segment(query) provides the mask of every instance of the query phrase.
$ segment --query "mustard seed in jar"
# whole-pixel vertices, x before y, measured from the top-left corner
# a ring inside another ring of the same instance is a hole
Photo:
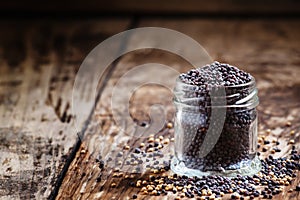
[[[260,162],[256,155],[257,141],[257,114],[256,107],[258,103],[257,91],[254,77],[236,67],[218,62],[214,62],[201,68],[193,69],[186,73],[181,74],[177,79],[174,91],[174,103],[176,107],[175,124],[175,156],[172,162],[171,169],[177,173],[192,176],[199,176],[213,174],[217,174],[229,176],[244,175],[249,175],[258,172],[260,168]]]

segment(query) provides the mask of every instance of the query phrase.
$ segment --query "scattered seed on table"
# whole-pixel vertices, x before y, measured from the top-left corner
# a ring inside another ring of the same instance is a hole
[[[157,147],[161,144],[160,141],[155,141],[153,144],[153,145],[157,150],[158,148]],[[158,138],[158,140],[159,140],[159,139]]]
[[[141,148],[145,146],[145,143],[140,143],[140,146]]]
[[[80,152],[81,154],[85,154],[86,152],[85,148],[84,150],[83,148]]]
[[[239,176],[232,178],[218,176],[194,177],[180,176],[176,174],[171,175],[167,175],[161,172],[169,170],[171,155],[167,156],[168,159],[164,160],[159,160],[160,157],[164,158],[165,156],[160,149],[154,147],[154,136],[153,136],[152,147],[153,152],[147,152],[149,146],[136,144],[141,148],[141,153],[133,154],[133,157],[129,157],[140,164],[144,161],[150,162],[147,166],[153,174],[148,178],[130,182],[128,186],[140,188],[141,195],[152,195],[159,196],[166,195],[172,191],[175,195],[174,199],[179,198],[183,193],[185,198],[208,199],[219,199],[226,194],[235,195],[239,197],[239,199],[253,199],[258,196],[262,198],[271,198],[276,195],[283,192],[285,187],[292,184],[297,174],[296,172],[300,170],[300,155],[296,149],[295,141],[292,139],[288,141],[288,143],[292,149],[287,157],[276,158],[271,156],[261,160],[262,164],[262,170],[252,177],[248,176]],[[267,147],[271,145],[265,144],[266,137],[261,137],[262,141],[260,144],[261,150],[266,152],[270,149],[280,153],[281,148],[275,146]],[[114,169],[113,177],[122,177],[125,179],[131,180],[138,177],[132,174],[128,175],[123,175],[118,167]],[[169,145],[164,141],[174,141],[174,138],[168,139],[166,135],[163,140],[160,140],[160,144]],[[104,161],[99,158],[95,159],[101,169],[104,168]],[[288,192],[300,192],[300,185],[298,185],[294,188],[291,188]],[[147,184],[152,187],[151,191],[145,190]],[[147,158],[158,158],[153,163]],[[117,183],[110,183],[112,188],[117,187]],[[101,175],[96,178],[97,183],[101,181]],[[138,194],[133,194],[132,197],[134,199],[138,198]],[[279,142],[270,140],[278,146]],[[134,152],[136,147],[130,147]],[[123,149],[127,149],[125,145]],[[142,158],[145,154],[146,158]]]
[[[125,150],[129,150],[130,148],[130,146],[129,145],[125,145],[124,148]]]
[[[123,153],[122,152],[118,152],[117,157],[122,157],[123,155]]]
[[[168,138],[164,140],[163,143],[164,144],[169,144],[170,140],[169,138]]]
[[[122,165],[123,162],[122,161],[118,161],[117,164],[118,165]]]
[[[290,141],[289,139],[289,144],[294,144],[295,142],[292,138]]]
[[[168,124],[167,122],[167,128],[169,128],[169,129],[173,128],[173,124],[169,122]]]
[[[102,169],[104,168],[104,162],[105,161],[101,160],[99,162],[99,168]]]
[[[262,150],[262,152],[267,152],[269,150],[265,147],[263,147]]]
[[[134,153],[137,153],[138,154],[142,152],[140,148],[135,148]]]
[[[264,140],[264,145],[270,144],[270,141],[266,140]]]
[[[148,143],[150,143],[154,142],[154,138],[152,137],[148,139]]]
[[[116,183],[111,183],[111,187],[114,188],[116,187]]]
[[[275,147],[272,149],[276,152],[281,152],[281,149],[277,148],[279,147]]]
[[[276,152],[273,148],[271,151],[272,155],[273,154]]]
[[[109,162],[113,160],[110,156],[107,160],[107,162]]]
[[[150,152],[149,153],[154,151],[154,148],[150,148],[146,150],[148,151],[146,152]]]
[[[100,175],[96,178],[96,182],[100,182],[102,179],[102,175]]]

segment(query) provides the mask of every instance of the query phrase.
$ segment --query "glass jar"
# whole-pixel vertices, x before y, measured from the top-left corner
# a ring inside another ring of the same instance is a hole
[[[257,142],[257,111],[258,99],[256,85],[254,77],[249,83],[233,86],[224,86],[217,88],[211,88],[211,91],[222,91],[213,93],[200,93],[202,86],[191,85],[184,83],[178,77],[174,91],[174,103],[176,108],[175,121],[175,155],[171,164],[171,169],[178,174],[190,176],[219,175],[227,176],[246,175],[252,175],[258,172],[262,166],[256,154]]]

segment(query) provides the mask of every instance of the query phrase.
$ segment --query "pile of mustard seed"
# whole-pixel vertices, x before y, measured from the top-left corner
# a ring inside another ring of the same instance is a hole
[[[300,155],[296,148],[294,139],[285,141],[291,150],[286,157],[275,158],[277,153],[281,152],[280,146],[280,142],[275,140],[268,140],[266,136],[260,136],[258,139],[258,155],[265,154],[269,154],[266,158],[261,159],[262,167],[261,171],[253,176],[238,176],[233,178],[220,176],[213,176],[195,177],[181,176],[170,171],[170,161],[173,156],[163,154],[163,149],[174,142],[172,135],[174,131],[172,123],[167,123],[164,132],[170,132],[167,137],[158,134],[149,136],[145,141],[136,146],[124,145],[123,152],[119,152],[114,160],[111,156],[105,161],[98,158],[96,160],[102,170],[110,162],[118,163],[126,151],[131,152],[136,156],[131,156],[129,162],[123,161],[121,162],[133,167],[132,173],[126,174],[121,172],[121,168],[116,167],[114,171],[113,177],[120,178],[128,180],[130,187],[138,188],[140,190],[129,198],[136,199],[140,197],[144,198],[149,195],[154,196],[163,196],[173,194],[175,199],[186,198],[193,198],[206,200],[221,199],[225,196],[229,196],[232,199],[251,199],[258,198],[271,199],[275,196],[283,192],[284,188],[291,185],[295,179],[300,168]],[[300,186],[298,182],[297,186],[288,190],[288,192],[300,192]],[[142,165],[146,170],[146,172],[141,173],[140,169]],[[117,187],[117,183],[112,183],[110,187]],[[269,132],[272,130],[266,130]]]

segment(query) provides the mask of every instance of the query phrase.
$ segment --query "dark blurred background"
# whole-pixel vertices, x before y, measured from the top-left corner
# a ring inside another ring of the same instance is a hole
[[[300,7],[299,1],[295,0],[214,0],[207,1],[205,0],[154,0],[150,1],[142,0],[126,0],[128,1],[117,0],[101,1],[97,0],[75,1],[65,0],[67,1],[61,1],[57,0],[49,1],[30,0],[24,1],[10,0],[12,1],[1,1],[0,6],[1,15],[10,17],[23,16],[41,17],[45,16],[52,17],[62,17],[77,16],[82,17],[108,15],[112,16],[133,15],[174,15],[178,16],[191,15],[229,15],[236,14],[246,16],[244,15],[249,15],[253,16],[258,15],[284,15],[288,16],[299,15]]]

